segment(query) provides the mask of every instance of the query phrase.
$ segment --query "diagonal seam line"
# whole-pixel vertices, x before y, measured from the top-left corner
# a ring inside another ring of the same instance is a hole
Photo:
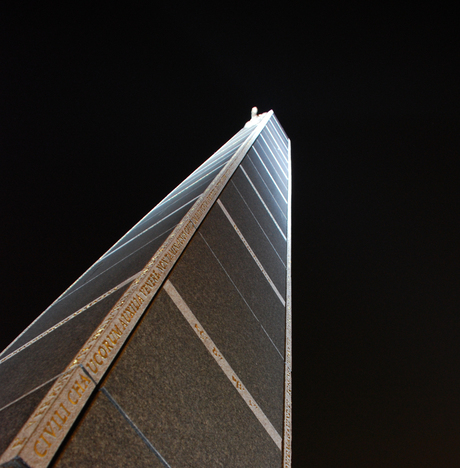
[[[278,135],[280,140],[286,148],[287,150],[288,148],[288,143],[284,141],[286,137],[284,135],[284,131],[281,131],[281,127],[278,121],[277,120],[272,118],[269,122],[272,122],[275,130]],[[286,156],[286,161],[288,161],[288,159]]]
[[[200,231],[198,231],[201,237],[220,266],[232,284],[235,289],[250,311],[259,324],[276,351],[280,356],[284,363],[285,361],[283,356],[276,345],[273,341],[268,332],[266,331],[261,322],[253,310],[250,306],[241,292],[238,288],[233,280],[217,256]]]
[[[287,201],[277,183],[274,179],[272,175],[256,149],[254,145],[253,148],[253,149],[256,154],[261,162],[267,173],[282,197],[285,203],[287,204]]]
[[[28,392],[22,395],[18,398],[12,401],[1,408],[0,407],[0,412],[19,401],[46,385],[51,382],[59,378],[64,373],[60,373],[55,376],[47,381],[34,388]]]
[[[283,167],[285,167],[285,170],[289,170],[288,169],[286,165],[286,160],[285,160],[283,151],[278,143],[278,142],[269,126],[266,127],[266,128],[272,139],[276,144],[277,146],[278,151],[280,154],[282,159],[279,160],[283,163]]]
[[[153,242],[174,229],[174,226],[164,231],[154,238],[150,240],[138,248],[119,260],[87,281],[64,296],[60,297],[59,301],[55,301],[45,312],[51,307],[55,304],[68,297],[91,282],[128,258],[147,246],[149,244]]]
[[[95,299],[83,307],[48,329],[20,347],[10,353],[0,360],[0,364],[11,358],[20,352],[33,344],[45,336],[58,328],[99,302],[130,282],[131,282],[143,271],[139,271],[134,275]]]
[[[91,268],[101,261],[107,258],[115,252],[127,245],[131,242],[159,224],[185,207],[193,202],[201,196],[200,194],[175,210],[160,220],[155,223],[156,224],[151,225],[135,236],[131,238],[124,243],[103,255],[98,261],[93,264]]]
[[[137,426],[129,417],[109,392],[109,391],[102,387],[101,391],[109,400],[123,417],[139,436],[147,446],[157,457],[162,464],[167,468],[171,468],[170,466],[160,453],[153,445],[149,440]]]
[[[272,149],[269,145],[268,140],[274,146],[276,146],[276,149],[278,154],[282,154],[282,151],[278,143],[274,137],[269,127],[267,127],[263,130],[266,130],[265,137],[263,137],[263,139],[266,143],[270,150],[276,162],[281,170],[283,175],[286,180],[288,179],[288,176],[286,171],[283,167],[280,162],[280,160]]]
[[[282,440],[280,436],[269,420],[235,372],[214,343],[183,299],[170,281],[171,280],[167,280],[163,287],[183,315],[184,317],[217,363],[253,413],[270,436],[280,450]]]
[[[241,232],[232,218],[222,203],[219,198],[217,201],[218,204],[238,235],[252,257],[270,285],[277,296],[283,305],[285,307],[285,301],[279,292],[277,288],[271,279],[261,263],[251,248]]]
[[[269,144],[262,134],[261,135],[261,140],[262,140],[264,144],[263,146],[261,142],[259,142],[261,147],[264,151],[264,152],[267,157],[267,161],[269,161],[273,169],[275,174],[279,177],[280,181],[283,185],[284,189],[287,190],[287,187],[282,178],[287,179],[287,177],[282,170],[282,169],[274,153],[270,147]],[[264,146],[269,149],[268,150],[270,154],[271,152],[272,157],[278,165],[281,171],[282,175],[281,175],[279,171],[268,156],[267,152],[265,150]]]
[[[272,243],[270,239],[263,228],[260,224],[256,217],[244,198],[240,191],[232,180],[231,181],[231,182],[233,186],[238,193],[248,209],[254,219],[263,233],[270,244],[274,251],[285,268],[286,268],[286,265],[280,256],[278,252]]]
[[[276,226],[285,240],[286,240],[286,237],[283,232],[281,228],[274,217],[263,199],[245,170],[241,164],[239,167],[240,167],[256,194],[260,200]]]
[[[268,192],[272,197],[275,203],[278,207],[282,215],[285,219],[287,219],[285,214],[283,210],[279,204],[277,199],[276,198],[273,194],[271,190],[268,186],[265,180],[259,171],[250,157],[248,157],[248,161],[251,163],[254,168],[254,169],[267,189]]]

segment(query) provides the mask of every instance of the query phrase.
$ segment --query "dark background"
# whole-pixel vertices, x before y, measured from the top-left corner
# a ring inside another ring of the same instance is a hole
[[[460,339],[458,163],[460,146],[457,24],[451,11],[420,4],[416,10],[327,6],[294,8],[285,3],[268,10],[268,4],[233,3],[204,10],[193,4],[120,9],[76,3],[55,9],[22,2],[2,2],[0,8],[0,113],[1,277],[0,348],[4,347],[153,206],[244,125],[254,104],[263,112],[273,109],[292,141],[293,175],[293,246],[294,422],[293,467],[448,467],[460,464]]]

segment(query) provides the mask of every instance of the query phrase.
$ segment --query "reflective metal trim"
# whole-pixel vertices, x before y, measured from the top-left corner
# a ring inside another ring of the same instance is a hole
[[[291,148],[291,141],[288,139],[289,159],[289,166],[288,219],[287,254],[287,271],[286,294],[286,328],[285,351],[285,371],[284,410],[283,448],[283,468],[291,468],[292,442],[292,398],[291,394],[292,390],[291,386],[292,352],[292,287],[291,264],[292,257],[291,253],[292,239],[292,214],[291,210],[292,204],[292,171]]]

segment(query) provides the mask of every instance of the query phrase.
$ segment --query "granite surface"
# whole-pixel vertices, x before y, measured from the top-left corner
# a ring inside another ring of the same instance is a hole
[[[230,182],[219,198],[256,256],[282,296],[285,297],[286,281],[286,257],[282,260],[270,240],[266,235],[258,221],[252,213],[248,205],[234,184]]]
[[[267,145],[267,138],[266,134],[263,140],[261,135],[254,144],[254,148],[262,159],[263,162],[270,173],[276,184],[286,199],[287,199],[288,195],[288,182],[287,177],[285,173],[277,162],[275,157],[270,149]]]
[[[261,425],[166,293],[161,289],[104,382],[104,386],[133,421],[172,467],[278,467],[281,463],[281,452]]]
[[[285,325],[285,308],[252,257],[227,219],[219,206],[214,206],[201,226],[199,231],[223,267],[274,343],[282,355],[284,355]]]
[[[286,217],[287,209],[287,205],[285,205],[283,200],[279,201],[280,196],[270,191],[265,182],[250,159],[249,159],[247,155],[241,164],[247,174],[254,185],[275,219],[286,237],[287,233],[287,221]]]
[[[53,384],[54,380],[32,391],[18,400],[7,406],[0,409],[0,455],[4,452],[22,427],[39,404]]]
[[[89,283],[78,289],[72,291],[55,304],[33,324],[20,339],[28,341],[65,318],[75,311],[89,303],[93,300],[137,273],[143,268],[170,233],[171,232],[167,232],[154,241],[144,246],[137,251],[133,253],[111,268],[103,272]]]
[[[272,119],[270,121],[261,133],[274,152],[274,157],[276,157],[281,166],[284,168],[286,175],[288,172],[288,164],[287,160],[288,156],[287,139],[284,137],[283,141],[275,129]]]
[[[63,372],[85,342],[95,330],[129,285],[127,285],[88,309],[0,364],[0,408],[15,400]]]
[[[153,451],[148,447],[138,434],[111,402],[102,392],[98,392],[91,404],[77,424],[70,438],[64,442],[50,466],[58,468],[104,468],[149,467],[164,468]]]
[[[276,429],[281,435],[283,416],[283,400],[284,364],[282,355],[278,352],[257,319],[246,304],[201,237],[196,236],[189,245],[180,262],[173,271],[170,280],[197,318],[215,344]],[[243,276],[246,268],[245,262],[253,261],[251,257],[239,261],[240,272]],[[223,237],[224,242],[228,249],[232,246]]]
[[[244,199],[250,207],[252,212],[281,258],[287,259],[286,240],[276,226],[269,214],[240,168],[239,168],[232,177],[231,181],[235,186]]]
[[[268,166],[262,158],[262,162],[253,149],[247,154],[247,159],[250,159],[252,163],[275,199],[285,216],[287,213],[287,190],[283,190],[283,186],[279,186],[270,176],[272,172],[267,172]],[[258,154],[263,158],[263,154]],[[266,166],[264,168],[263,162]]]
[[[281,149],[285,158],[286,164],[287,166],[288,152],[287,148],[288,146],[288,139],[284,130],[275,115],[273,115],[267,124],[265,131],[270,130],[273,136],[275,141],[277,142]]]

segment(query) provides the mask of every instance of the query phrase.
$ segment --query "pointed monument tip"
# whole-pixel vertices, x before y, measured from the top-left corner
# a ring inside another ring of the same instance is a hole
[[[251,118],[256,118],[258,115],[258,108],[254,106],[251,110]]]

